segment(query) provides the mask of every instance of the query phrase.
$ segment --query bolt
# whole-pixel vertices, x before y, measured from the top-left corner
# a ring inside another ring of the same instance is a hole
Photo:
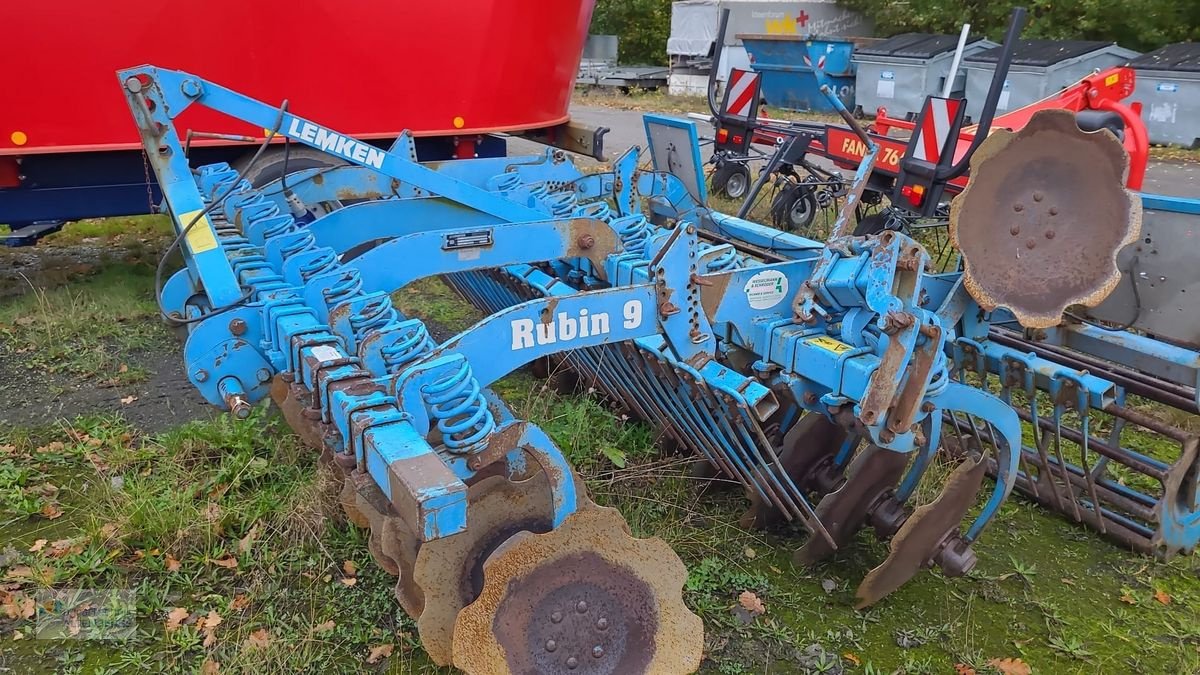
[[[233,319],[228,326],[229,330],[233,335],[238,336],[245,334],[247,327],[246,322],[241,319]]]
[[[814,405],[818,399],[817,395],[813,392],[810,391],[805,393],[803,399],[805,404],[810,405]]]
[[[142,82],[136,77],[130,77],[126,79],[125,84],[127,90],[133,93],[138,93],[142,91]]]
[[[928,402],[923,403],[921,408],[922,412],[926,413],[930,413],[934,411],[936,407],[932,402]]]
[[[250,415],[252,411],[251,405],[241,395],[228,397],[226,401],[230,408],[231,413],[238,419],[247,419]]]
[[[1056,216],[1058,213],[1058,209],[1055,207],[1050,207],[1048,212],[1050,216]]]
[[[576,608],[577,612],[581,613],[586,613],[588,609],[587,602],[582,600],[577,603]]]
[[[545,646],[546,651],[553,652],[557,649],[557,645],[554,639],[550,639],[546,641]]]
[[[271,379],[271,374],[269,370],[264,368],[258,370],[256,374],[259,382],[263,384],[267,383]]]
[[[1045,233],[1045,237],[1049,240],[1051,240],[1055,238],[1056,234],[1054,230],[1047,230]]]
[[[563,618],[562,612],[555,611],[551,616],[551,621],[556,624],[561,622]]]
[[[1022,212],[1024,208],[1023,204],[1017,203],[1013,206],[1014,211],[1020,213],[1018,212]]]
[[[606,630],[608,626],[608,622],[606,618],[602,617],[597,620],[596,624],[596,628],[601,631]]]
[[[196,98],[200,96],[202,92],[199,82],[193,79],[186,79],[181,85],[181,90],[184,95],[190,98]]]
[[[1020,232],[1020,228],[1019,224],[1013,224],[1010,228],[1010,235],[1017,236]]]
[[[1029,238],[1026,243],[1026,247],[1031,250],[1035,248],[1036,246],[1036,242],[1033,238]]]
[[[884,443],[889,443],[895,440],[895,433],[887,429],[885,429],[880,432],[880,440]]]
[[[604,650],[601,645],[597,645],[593,647],[592,654],[593,657],[598,659],[604,656]]]
[[[577,244],[580,249],[586,250],[592,248],[595,244],[595,240],[593,236],[589,234],[586,234],[579,237]]]
[[[207,381],[209,376],[206,370],[201,369],[201,370],[196,371],[195,376],[196,381],[203,382]]]
[[[578,659],[575,657],[569,657],[566,662],[567,668],[573,670],[578,666]]]
[[[1032,194],[1034,202],[1041,202],[1044,198],[1044,194],[1040,191],[1036,191]]]

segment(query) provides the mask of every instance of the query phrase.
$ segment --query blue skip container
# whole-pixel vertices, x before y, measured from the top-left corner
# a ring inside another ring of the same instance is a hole
[[[754,35],[738,34],[751,60],[752,68],[762,76],[762,93],[770,106],[791,110],[830,113],[837,112],[820,91],[821,84],[828,84],[847,108],[853,111],[855,104],[855,91],[856,67],[851,58],[854,50],[853,41],[833,38],[820,39],[786,35]]]

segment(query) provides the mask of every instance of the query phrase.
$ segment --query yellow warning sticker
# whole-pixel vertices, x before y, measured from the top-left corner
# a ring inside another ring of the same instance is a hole
[[[202,215],[202,209],[180,214],[178,222],[185,228],[190,225],[185,238],[189,249],[193,255],[199,254],[217,248],[217,243],[212,225],[207,215]],[[194,221],[199,215],[199,220]]]
[[[806,340],[807,343],[819,348],[827,350],[839,355],[852,349],[852,346],[827,336],[819,336]]]
[[[1111,86],[1117,83],[1120,79],[1119,74],[1114,73],[1108,76],[1105,81],[1105,86]]]

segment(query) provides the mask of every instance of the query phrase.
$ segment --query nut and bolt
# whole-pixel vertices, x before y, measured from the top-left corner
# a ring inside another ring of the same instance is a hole
[[[577,241],[578,248],[585,250],[592,248],[595,244],[595,240],[593,236],[589,234],[586,234],[579,237]]]
[[[229,330],[233,335],[238,336],[244,335],[247,329],[247,323],[242,319],[233,319],[228,326]]]
[[[207,381],[209,376],[208,372],[202,369],[195,372],[195,377],[196,381],[202,383]]]
[[[258,382],[262,384],[266,384],[271,378],[271,374],[269,370],[265,368],[262,368],[257,371],[256,375]]]

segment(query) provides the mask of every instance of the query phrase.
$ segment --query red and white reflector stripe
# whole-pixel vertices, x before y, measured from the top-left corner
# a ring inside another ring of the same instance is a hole
[[[942,149],[945,145],[951,129],[952,122],[957,114],[962,99],[950,99],[935,97],[929,97],[927,101],[922,123],[914,150],[914,158],[934,163],[939,161]]]
[[[751,71],[732,69],[730,75],[726,113],[745,118],[749,118],[751,113],[752,105],[757,89],[759,74]]]
[[[818,59],[816,69],[823,71],[825,67],[826,63],[826,55],[821,55]],[[803,61],[805,65],[811,68],[812,66],[812,62],[810,56],[804,54]]]

